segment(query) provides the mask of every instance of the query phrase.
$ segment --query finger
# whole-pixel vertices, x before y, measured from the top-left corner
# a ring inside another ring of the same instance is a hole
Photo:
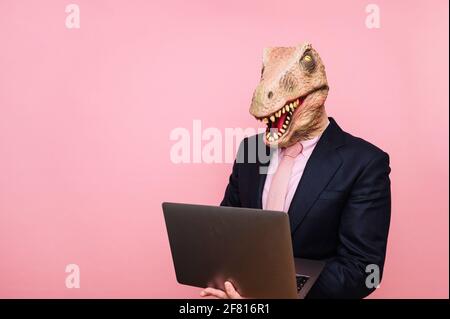
[[[224,285],[225,285],[225,290],[228,296],[233,299],[240,299],[241,297],[240,295],[235,289],[231,282],[227,281],[226,281]]]
[[[228,299],[228,297],[226,293],[224,291],[216,289],[210,288],[208,288],[204,290],[204,292],[203,296],[206,297],[213,297],[221,299]]]
[[[223,291],[218,289],[210,288],[208,287],[201,292],[201,296],[204,297],[210,296],[215,297],[221,299],[226,299],[228,298],[227,294]]]

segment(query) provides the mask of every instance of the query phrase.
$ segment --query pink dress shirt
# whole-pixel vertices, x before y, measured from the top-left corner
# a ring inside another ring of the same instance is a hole
[[[284,205],[284,211],[287,212],[291,203],[295,193],[304,171],[306,165],[308,160],[312,153],[321,135],[312,139],[299,142],[303,147],[303,152],[296,157],[291,176],[289,180],[287,193]],[[273,176],[276,170],[276,166],[280,162],[278,161],[271,160],[269,165],[268,172],[264,186],[262,198],[262,205],[263,209],[266,209],[267,199]],[[282,154],[284,150],[277,149],[273,155],[281,159]]]

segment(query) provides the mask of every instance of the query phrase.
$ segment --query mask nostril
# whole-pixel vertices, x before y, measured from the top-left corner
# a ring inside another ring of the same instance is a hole
[[[273,92],[271,91],[269,91],[267,97],[268,95],[268,97],[270,100],[273,96]]]

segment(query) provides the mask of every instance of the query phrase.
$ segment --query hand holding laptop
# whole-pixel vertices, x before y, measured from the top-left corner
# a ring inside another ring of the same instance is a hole
[[[243,297],[238,293],[234,287],[231,282],[227,281],[224,284],[225,289],[224,291],[219,289],[212,288],[210,287],[206,288],[200,292],[200,296],[203,297],[210,297],[208,296],[215,297],[221,299],[243,299]]]
[[[177,281],[182,284],[205,288],[199,295],[227,299],[250,298],[304,298],[324,267],[324,262],[304,259],[294,259],[291,240],[291,234],[288,215],[283,212],[235,207],[225,207],[172,203],[162,204]]]

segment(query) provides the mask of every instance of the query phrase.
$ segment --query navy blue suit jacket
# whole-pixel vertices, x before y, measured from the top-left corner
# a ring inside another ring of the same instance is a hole
[[[389,156],[377,147],[361,139],[344,132],[331,117],[330,123],[322,135],[308,161],[288,212],[290,222],[294,257],[327,260],[326,265],[318,280],[308,294],[308,298],[363,298],[375,289],[366,287],[366,267],[371,264],[378,265],[380,272],[380,281],[384,263],[389,226],[391,205]],[[262,208],[262,194],[266,174],[260,174],[260,167],[269,164],[256,160],[250,160],[247,153],[250,142],[263,138],[262,134],[243,139],[237,156],[243,156],[244,161],[235,161],[221,206]]]

